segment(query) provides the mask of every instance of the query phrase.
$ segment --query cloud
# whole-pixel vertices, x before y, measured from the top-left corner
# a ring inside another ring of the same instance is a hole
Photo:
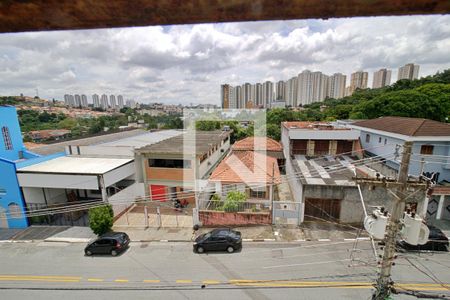
[[[301,20],[143,27],[93,30],[0,34],[0,94],[33,94],[37,87],[42,97],[61,99],[65,93],[104,94],[123,94],[126,99],[132,98],[144,102],[156,101],[170,103],[210,103],[219,104],[220,84],[227,83],[235,85],[250,82],[287,80],[305,69],[318,70],[328,74],[339,72],[349,75],[360,68],[370,72],[385,67],[393,69],[392,78],[396,78],[396,71],[399,66],[412,62],[421,64],[420,75],[425,76],[450,67],[450,16],[404,16],[317,20]]]

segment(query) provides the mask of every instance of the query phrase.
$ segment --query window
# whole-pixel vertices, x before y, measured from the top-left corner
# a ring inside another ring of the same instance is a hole
[[[366,134],[366,140],[365,138],[366,143],[369,143],[370,141],[370,135],[368,134]]]
[[[9,131],[8,127],[3,126],[2,129],[2,134],[6,150],[13,150],[13,147]]]
[[[379,138],[379,143],[383,142],[382,141],[382,138],[380,136]]]
[[[250,195],[251,198],[262,198],[262,199],[266,198],[266,192],[263,190],[253,190],[252,188]]]
[[[434,146],[430,145],[422,145],[421,148],[420,154],[429,155],[433,154],[433,150]]]
[[[385,137],[384,142],[385,146],[387,143],[387,139]]]
[[[148,162],[150,167],[165,168],[191,168],[191,162],[190,160],[172,159],[149,159]]]

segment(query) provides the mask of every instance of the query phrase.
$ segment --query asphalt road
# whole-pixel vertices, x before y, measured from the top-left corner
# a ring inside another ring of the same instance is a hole
[[[72,244],[55,242],[27,243],[0,243],[0,299],[80,299],[88,297],[92,299],[267,299],[369,299],[372,292],[371,284],[375,282],[377,267],[369,243],[361,240],[357,246],[358,251],[353,252],[354,260],[350,259],[354,242],[338,242],[306,242],[294,244],[258,243],[245,243],[242,252],[232,254],[224,253],[194,254],[190,243],[132,243],[130,248],[118,257],[102,256],[86,257],[83,252],[84,244]],[[443,286],[439,282],[450,284],[450,255],[446,253],[399,254],[394,270],[394,279],[399,288],[450,295],[450,285]],[[403,295],[393,297],[400,299],[414,299]]]

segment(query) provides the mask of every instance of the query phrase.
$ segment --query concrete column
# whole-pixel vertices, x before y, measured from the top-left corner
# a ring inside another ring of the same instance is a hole
[[[427,214],[427,210],[429,201],[429,197],[430,196],[426,195],[424,200],[423,203],[423,207],[418,207],[418,211],[419,215],[421,215],[422,218],[426,218]],[[421,213],[421,214],[419,213],[420,211]],[[420,206],[420,203],[419,204]]]
[[[441,195],[439,201],[436,217],[437,220],[441,219],[443,207],[445,199],[445,195]]]
[[[315,142],[311,140],[308,140],[307,145],[307,151],[306,155],[309,156],[314,156],[315,144]]]
[[[104,202],[108,202],[108,198],[106,188],[104,181],[104,179],[102,175],[100,175],[99,182],[100,182],[100,186],[102,197],[102,201]]]

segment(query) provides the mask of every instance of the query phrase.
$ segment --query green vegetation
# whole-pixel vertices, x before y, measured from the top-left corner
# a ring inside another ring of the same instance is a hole
[[[2,96],[4,97],[0,97],[0,106],[3,105],[14,105],[19,104],[19,101],[15,98],[17,97],[7,96]]]
[[[241,203],[243,203],[247,200],[247,196],[244,192],[238,191],[230,191],[227,195],[225,200],[223,202],[218,194],[214,194],[211,199],[211,201],[215,201],[216,203],[214,205],[216,211],[234,212],[238,212],[240,207],[239,207]]]
[[[89,219],[90,227],[95,234],[101,235],[110,231],[113,225],[113,210],[111,205],[102,206],[89,209]]]

